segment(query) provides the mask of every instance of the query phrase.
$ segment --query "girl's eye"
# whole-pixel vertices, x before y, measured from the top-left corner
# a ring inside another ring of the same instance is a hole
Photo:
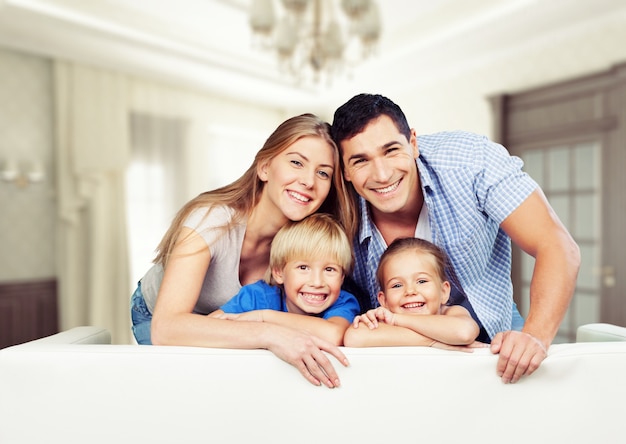
[[[394,288],[393,289],[397,288],[401,288],[403,286],[399,283],[394,283],[396,284],[392,284],[390,288]]]
[[[427,280],[423,279],[419,279],[417,282],[418,284],[422,284],[427,283]]]

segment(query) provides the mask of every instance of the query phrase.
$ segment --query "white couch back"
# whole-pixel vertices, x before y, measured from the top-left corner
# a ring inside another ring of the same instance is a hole
[[[457,443],[467,441],[479,443],[613,443],[625,440],[623,403],[626,398],[626,342],[561,344],[552,346],[547,359],[535,374],[509,386],[501,383],[495,372],[497,358],[486,349],[471,354],[416,347],[343,349],[352,365],[347,369],[336,364],[343,386],[335,390],[310,385],[295,369],[265,350],[237,350],[121,345],[63,344],[58,340],[35,342],[0,350],[0,443],[237,443],[257,442],[280,443]]]

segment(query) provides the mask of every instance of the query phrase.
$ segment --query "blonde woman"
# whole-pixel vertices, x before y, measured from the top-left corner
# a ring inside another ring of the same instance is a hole
[[[329,134],[330,126],[311,113],[286,119],[269,137],[246,172],[230,185],[201,194],[186,204],[179,212],[159,245],[154,265],[141,280],[132,299],[131,311],[135,336],[139,344],[182,345],[226,348],[267,349],[294,366],[314,385],[339,386],[338,376],[324,350],[347,366],[347,359],[336,346],[303,330],[268,323],[252,322],[234,322],[207,316],[231,298],[245,285],[262,279],[268,267],[271,242],[278,230],[289,221],[298,221],[318,211],[327,212],[336,216],[348,233],[353,233],[354,210],[342,180],[338,151]]]

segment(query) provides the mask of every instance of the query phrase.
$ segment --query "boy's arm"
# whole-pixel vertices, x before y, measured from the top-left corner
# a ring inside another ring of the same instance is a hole
[[[339,316],[335,316],[325,319],[313,316],[270,310],[260,310],[262,315],[263,322],[268,322],[306,331],[327,341],[335,345],[342,345],[343,341],[344,333],[350,324],[348,320]]]

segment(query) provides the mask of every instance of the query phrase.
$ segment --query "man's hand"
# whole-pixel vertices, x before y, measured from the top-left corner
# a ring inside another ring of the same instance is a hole
[[[532,374],[540,365],[543,360],[547,357],[547,347],[538,339],[528,333],[517,331],[507,331],[498,333],[492,340],[490,348],[492,353],[500,355],[497,364],[497,373],[502,379],[503,383],[516,383],[522,376]]]

